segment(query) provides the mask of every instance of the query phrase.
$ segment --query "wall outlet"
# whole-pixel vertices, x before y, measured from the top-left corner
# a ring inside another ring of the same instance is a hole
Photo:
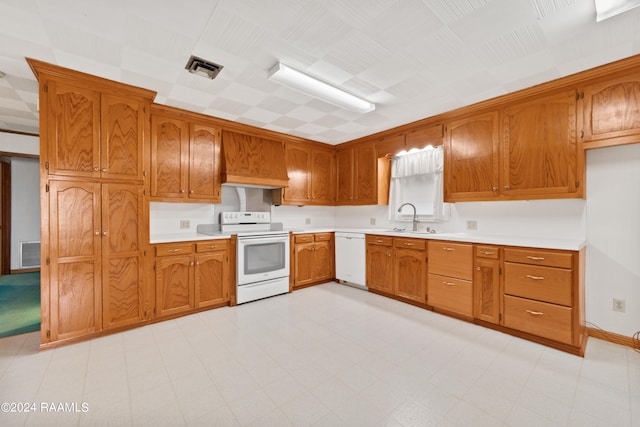
[[[624,313],[626,309],[626,301],[623,299],[618,299],[614,298],[613,301],[613,308],[612,306],[613,311],[621,312]]]
[[[307,225],[311,224],[311,218],[305,218],[305,224]]]
[[[467,223],[467,230],[477,230],[477,221],[475,220],[468,220]]]
[[[374,217],[370,218],[370,225],[376,225],[376,219],[377,218]]]
[[[190,229],[190,220],[180,220],[180,229]]]

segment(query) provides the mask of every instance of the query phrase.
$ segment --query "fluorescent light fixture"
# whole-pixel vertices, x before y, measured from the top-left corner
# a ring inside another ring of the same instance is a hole
[[[640,0],[595,0],[596,12],[596,21],[599,22],[617,15],[632,9],[636,7],[640,6]]]
[[[270,69],[268,78],[290,88],[348,110],[360,113],[366,113],[375,110],[375,104],[360,98],[356,96],[301,72],[279,62]]]

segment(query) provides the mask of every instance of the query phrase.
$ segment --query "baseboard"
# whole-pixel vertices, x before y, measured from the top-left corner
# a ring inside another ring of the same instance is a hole
[[[588,327],[587,330],[589,336],[606,341],[625,346],[637,349],[640,349],[639,343],[631,337],[629,337],[611,332],[605,331],[599,329]]]

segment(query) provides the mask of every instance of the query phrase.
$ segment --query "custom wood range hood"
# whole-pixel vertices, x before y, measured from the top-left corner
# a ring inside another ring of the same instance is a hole
[[[268,139],[261,137],[228,130],[222,130],[222,160],[221,183],[225,184],[271,188],[278,188],[287,187],[289,180],[285,163],[284,146],[282,141]]]

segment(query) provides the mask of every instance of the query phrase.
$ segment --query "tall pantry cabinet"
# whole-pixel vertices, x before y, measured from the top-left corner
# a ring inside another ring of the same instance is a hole
[[[34,60],[27,59],[40,84],[40,151],[41,209],[41,347],[150,319],[152,303],[145,278],[145,260],[148,232],[145,184],[148,160],[145,149],[149,135],[149,106],[156,93],[102,79]]]

